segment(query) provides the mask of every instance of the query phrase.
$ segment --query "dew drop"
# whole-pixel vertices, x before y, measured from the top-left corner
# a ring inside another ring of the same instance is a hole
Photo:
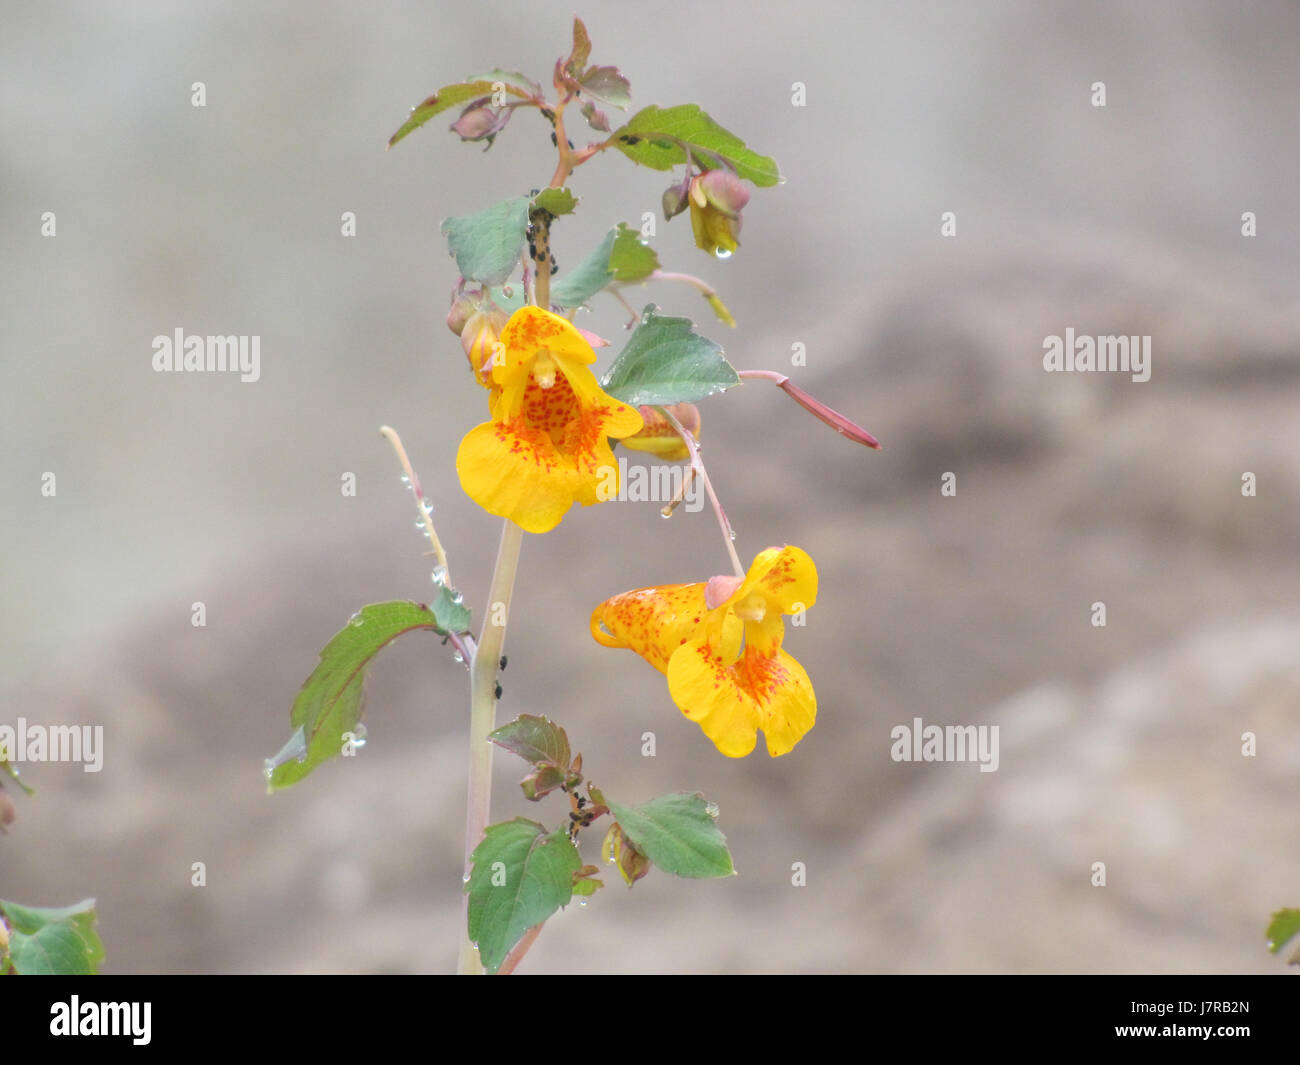
[[[710,801],[706,804],[705,811],[709,817],[715,820],[720,816],[720,806],[715,802]]]
[[[715,256],[719,259],[727,259],[731,257],[732,252],[720,246],[715,248]]]
[[[419,531],[425,531],[425,523],[423,519],[416,519],[414,523],[415,528]]]
[[[431,578],[434,584],[440,587],[445,586],[448,574],[447,567],[443,565],[438,565],[432,570]]]
[[[660,511],[661,517],[665,519],[670,519],[673,514],[673,507],[669,505],[664,505]]]
[[[459,605],[463,603],[464,596],[461,591],[458,590],[452,593],[451,598],[453,603]]]
[[[409,487],[411,483],[410,478],[403,474],[400,478],[401,483]]]
[[[358,749],[366,746],[367,729],[364,723],[358,721],[351,730],[353,734],[352,747]]]
[[[453,652],[453,660],[458,663],[464,663],[464,657],[462,653],[458,650]]]
[[[587,898],[583,897],[578,900],[578,905],[581,907],[586,907],[588,902]]]
[[[731,527],[729,535],[731,540],[734,541],[737,539],[737,533],[735,529]]]
[[[348,623],[350,627],[359,627],[364,624],[364,618],[357,612],[350,616]]]
[[[471,878],[468,873],[463,875],[462,880],[463,883],[468,884]]]
[[[296,761],[300,764],[305,763],[307,759],[308,755],[306,750],[305,750],[297,756]]]
[[[269,781],[273,776],[275,768],[275,764],[273,760],[269,758],[264,760],[263,776]]]

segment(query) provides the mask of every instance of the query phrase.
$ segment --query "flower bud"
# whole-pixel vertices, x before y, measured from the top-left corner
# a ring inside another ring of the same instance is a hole
[[[470,315],[461,334],[462,346],[477,380],[483,387],[491,387],[491,360],[497,348],[501,331],[509,319],[504,311],[489,301],[487,305]]]
[[[452,302],[446,321],[449,329],[458,337],[462,334],[469,319],[477,310],[477,304],[469,296],[461,295]]]
[[[662,207],[665,220],[671,219],[685,210],[689,206],[688,193],[688,187],[684,185],[673,185],[664,191],[662,199]]]
[[[461,115],[449,128],[460,136],[463,141],[479,141],[490,137],[499,131],[499,122],[497,114],[489,107],[480,105],[466,109]]]

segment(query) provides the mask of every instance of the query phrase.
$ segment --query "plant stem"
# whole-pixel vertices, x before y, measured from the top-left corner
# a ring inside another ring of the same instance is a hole
[[[380,434],[392,445],[414,495],[425,533],[431,542],[438,564],[444,575],[444,582],[448,587],[452,587],[447,556],[436,532],[432,515],[432,508],[425,499],[420,481],[411,464],[397,432],[386,424],[380,428]]]
[[[735,533],[715,493],[699,453],[698,445],[694,437],[667,408],[660,406],[659,409],[678,433],[689,452],[692,468],[701,479],[714,510],[736,575],[742,578],[747,574],[737,554],[734,542]]]
[[[490,815],[491,794],[492,746],[487,737],[494,730],[496,703],[495,688],[523,535],[519,526],[506,519],[503,529],[485,615],[471,669],[470,753],[465,846],[465,876],[471,872],[471,855],[483,838]],[[461,974],[482,974],[482,968],[477,951],[465,934],[461,945],[459,969]]]
[[[404,471],[407,482],[414,495],[425,533],[432,545],[443,577],[441,584],[454,589],[450,579],[449,563],[433,522],[432,507],[425,499],[419,479],[410,462],[397,432],[387,425],[380,427],[380,433],[392,446]],[[472,660],[472,652],[460,633],[448,632],[447,638],[458,652],[468,669]]]
[[[522,541],[523,531],[517,524],[507,519],[504,523],[484,618],[471,666],[471,719],[465,847],[465,877],[470,876],[472,853],[484,836],[490,816],[491,794],[492,745],[487,737],[495,728],[496,684]],[[549,227],[543,214],[534,234],[536,253],[535,305],[549,310],[550,270]],[[464,909],[465,922],[458,967],[461,974],[480,975],[483,971],[477,950],[468,937],[468,894]]]

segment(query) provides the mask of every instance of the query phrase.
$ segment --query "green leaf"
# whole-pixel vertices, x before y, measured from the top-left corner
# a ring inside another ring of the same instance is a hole
[[[614,243],[609,257],[608,266],[614,280],[621,282],[631,282],[644,279],[661,267],[656,252],[641,240],[639,232],[630,228],[626,223],[619,223],[616,230]]]
[[[532,207],[543,209],[556,216],[568,215],[573,212],[579,200],[568,188],[548,188],[541,191],[532,201]]]
[[[594,895],[596,891],[604,886],[604,882],[596,877],[600,871],[598,867],[586,864],[573,875],[573,895],[588,896]]]
[[[1266,932],[1270,952],[1276,954],[1293,938],[1300,933],[1300,909],[1284,908],[1274,913]]]
[[[772,158],[760,155],[747,148],[743,141],[715,122],[694,103],[662,109],[655,104],[640,110],[623,126],[610,136],[615,146],[634,162],[659,170],[666,170],[686,162],[687,152],[710,169],[725,166],[759,187],[773,186],[782,180],[778,166]]]
[[[552,281],[551,300],[555,305],[566,308],[580,307],[614,279],[609,267],[610,256],[615,242],[615,231],[611,230],[593,252],[577,266]]]
[[[456,105],[462,105],[482,97],[491,97],[493,90],[493,80],[473,80],[445,86],[429,97],[412,110],[406,122],[393,134],[388,143],[389,148],[440,113]],[[515,95],[524,95],[516,90]]]
[[[570,746],[564,729],[544,717],[525,714],[488,734],[489,740],[525,760],[537,766],[554,766],[561,769],[567,769],[572,761]]]
[[[693,402],[733,387],[740,379],[717,343],[695,334],[688,319],[658,315],[651,304],[644,311],[639,325],[601,383],[607,393],[629,405],[666,405],[681,402]]]
[[[420,629],[439,630],[435,614],[426,606],[403,600],[364,606],[326,645],[320,655],[321,661],[303,685],[290,711],[294,734],[277,755],[266,762],[270,790],[285,788],[302,779],[319,765],[339,755],[344,747],[344,733],[355,733],[364,709],[364,677],[375,655],[390,642],[404,633]]]
[[[485,836],[472,855],[473,868],[466,889],[469,895],[468,914],[468,937],[479,946],[480,957],[487,972],[495,974],[512,948],[530,928],[543,922],[573,898],[573,876],[582,866],[581,856],[563,828],[548,835],[542,825],[522,817],[517,819],[487,827]]]
[[[589,69],[577,79],[582,95],[602,103],[622,109],[626,109],[631,104],[630,83],[614,66],[597,66]]]
[[[498,285],[504,282],[518,265],[526,237],[530,201],[528,197],[517,197],[495,205],[472,215],[446,218],[440,229],[446,235],[450,252],[455,257],[460,274],[467,280],[477,281],[487,285]]]
[[[472,617],[471,611],[460,603],[456,602],[451,591],[445,586],[440,586],[438,595],[432,605],[432,610],[439,633],[443,635],[450,633],[462,633],[469,630]]]
[[[734,866],[723,834],[717,827],[706,802],[700,794],[680,793],[661,797],[635,807],[627,807],[611,801],[609,806],[627,838],[658,867],[675,875],[692,878],[711,878],[735,875]]]
[[[95,899],[87,899],[72,906],[61,908],[40,908],[26,907],[0,899],[0,913],[9,927],[8,961],[18,975],[95,975],[105,956],[104,946],[95,929]],[[5,970],[4,951],[0,951],[0,972]]]
[[[539,801],[556,789],[564,786],[568,776],[564,770],[554,765],[543,765],[525,777],[520,783],[524,797],[530,801]]]
[[[543,96],[543,91],[540,84],[518,72],[505,71],[500,69],[494,69],[482,74],[474,75],[466,80],[470,83],[487,83],[491,94],[494,83],[500,82],[507,91],[513,95],[539,99]]]

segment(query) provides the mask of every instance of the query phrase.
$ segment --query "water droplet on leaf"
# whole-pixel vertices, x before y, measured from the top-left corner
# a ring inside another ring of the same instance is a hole
[[[715,820],[720,816],[720,806],[715,802],[711,801],[706,804],[705,811],[709,817]]]
[[[459,605],[463,603],[464,596],[461,591],[458,590],[452,593],[451,598],[453,603]]]
[[[440,587],[445,586],[448,575],[447,566],[439,565],[432,570],[431,578],[434,584]]]
[[[359,612],[357,612],[350,616],[348,623],[350,627],[359,627],[364,623],[364,619]]]

